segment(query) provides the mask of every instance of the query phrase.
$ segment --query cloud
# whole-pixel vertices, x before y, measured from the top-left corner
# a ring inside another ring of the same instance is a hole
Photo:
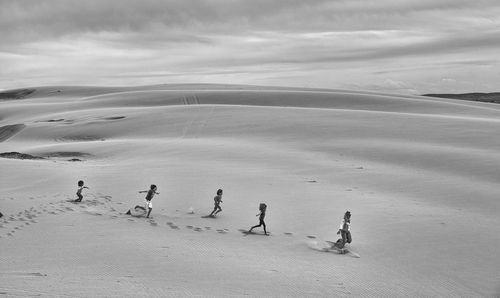
[[[0,88],[17,87],[23,84],[71,83],[76,84],[157,83],[163,79],[204,80],[209,81],[226,80],[229,84],[232,79],[247,83],[267,81],[285,85],[304,81],[304,85],[324,84],[318,87],[336,87],[346,85],[342,73],[356,69],[370,89],[377,82],[383,85],[397,73],[416,71],[423,77],[422,67],[436,74],[435,63],[441,63],[445,68],[454,69],[459,64],[462,70],[488,82],[493,81],[478,72],[478,60],[498,70],[499,56],[495,53],[500,44],[500,7],[495,0],[466,1],[462,0],[382,0],[378,1],[360,0],[314,0],[310,1],[294,0],[182,0],[85,0],[28,0],[0,1]],[[412,81],[425,82],[427,78],[409,75]],[[408,85],[422,85],[407,81]]]

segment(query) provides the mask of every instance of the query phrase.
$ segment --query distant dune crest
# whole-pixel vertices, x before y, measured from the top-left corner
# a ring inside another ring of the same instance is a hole
[[[36,91],[35,89],[18,89],[14,90],[10,90],[2,92],[0,92],[0,100],[13,100],[22,99],[27,97]]]
[[[492,103],[500,103],[500,92],[495,92],[493,93],[476,93],[454,94],[424,94],[423,96],[435,97],[440,98],[446,98],[473,101]]]

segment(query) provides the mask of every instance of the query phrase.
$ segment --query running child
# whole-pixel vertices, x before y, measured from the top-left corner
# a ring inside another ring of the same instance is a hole
[[[337,234],[340,234],[342,238],[342,243],[339,243],[340,247],[338,248],[343,248],[346,243],[351,243],[352,239],[350,231],[350,221],[351,215],[350,211],[346,211],[341,223],[338,231]]]
[[[78,198],[74,200],[76,201],[74,202],[81,202],[83,198],[82,191],[85,188],[89,189],[89,187],[85,186],[84,185],[84,181],[80,180],[79,182],[78,180],[78,187],[77,192],[76,194]]]
[[[258,227],[263,226],[264,231],[265,235],[269,235],[266,230],[266,225],[264,221],[267,206],[265,203],[261,203],[259,207],[260,213],[255,216],[259,216],[259,224],[255,226],[251,227],[251,229],[247,232],[250,233],[251,233],[254,228]]]
[[[145,198],[146,202],[145,203],[145,209],[148,210],[147,216],[146,216],[148,219],[152,210],[152,205],[151,201],[153,198],[155,194],[161,194],[158,192],[156,192],[157,188],[157,186],[153,184],[150,186],[150,190],[140,191],[138,192],[141,193],[147,193],[146,197]]]
[[[211,212],[209,216],[211,217],[215,217],[218,213],[222,211],[221,206],[220,208],[220,203],[222,203],[222,197],[223,191],[222,189],[218,189],[216,194],[217,194],[214,198],[214,208],[212,212]]]

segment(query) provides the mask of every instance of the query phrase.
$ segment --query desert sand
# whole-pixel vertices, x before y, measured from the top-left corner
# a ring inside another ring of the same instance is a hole
[[[0,213],[0,297],[239,297],[497,297],[500,293],[500,198],[500,105],[447,99],[335,90],[219,85],[160,85],[140,87],[41,87],[12,91],[0,99],[0,153],[30,154],[25,158],[0,158]],[[338,226],[346,209],[352,212],[352,254],[319,251],[324,240],[336,240]],[[133,217],[123,214],[131,207],[144,202],[144,191],[152,184],[159,186],[150,219]],[[245,235],[240,232],[258,223],[258,206],[262,201],[268,205],[266,221],[270,236]],[[222,212],[215,219],[200,217],[211,212],[216,189],[224,189]],[[85,180],[84,201],[78,205],[67,201],[76,198],[77,180]]]

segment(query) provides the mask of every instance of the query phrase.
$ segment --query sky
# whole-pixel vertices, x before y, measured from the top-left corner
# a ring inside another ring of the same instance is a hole
[[[0,0],[0,90],[51,85],[72,85],[121,86],[180,83],[206,83],[262,85],[361,90],[404,94],[488,92],[500,91],[500,1],[495,0],[220,0],[10,0]]]

